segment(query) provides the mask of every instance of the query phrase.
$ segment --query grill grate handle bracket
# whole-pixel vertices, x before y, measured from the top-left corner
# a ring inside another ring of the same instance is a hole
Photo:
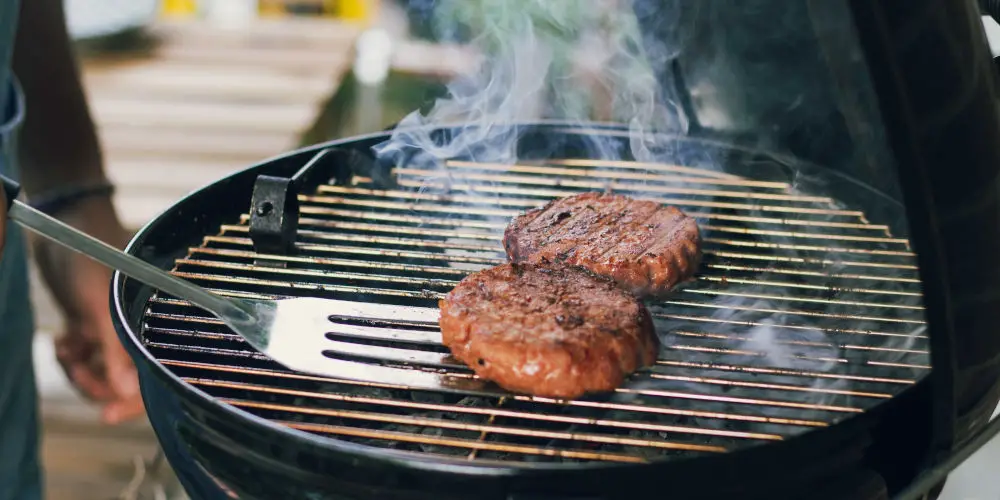
[[[267,175],[259,175],[254,184],[251,200],[249,228],[249,233],[254,251],[258,253],[289,255],[294,254],[298,228],[299,208],[298,196],[304,186],[314,179],[320,169],[316,168],[333,150],[329,148],[318,152],[302,167],[290,177],[283,177]],[[256,261],[257,265],[274,265],[274,262]]]
[[[390,172],[372,158],[352,149],[326,148],[313,155],[309,161],[290,177],[258,175],[253,187],[249,217],[249,235],[255,252],[282,255],[291,255],[295,253],[295,242],[297,237],[299,214],[299,196],[303,190],[318,183],[317,176],[328,175],[322,182],[330,182],[342,185],[347,184],[356,175],[365,175],[379,180],[385,189],[395,185]],[[256,260],[255,265],[285,267],[281,263],[271,260]],[[323,166],[334,165],[333,173]]]

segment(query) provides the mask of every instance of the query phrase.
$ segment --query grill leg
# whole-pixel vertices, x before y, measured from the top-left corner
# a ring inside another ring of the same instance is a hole
[[[162,386],[140,363],[137,367],[139,373],[140,387],[150,422],[160,442],[164,455],[187,494],[193,500],[231,500],[197,465],[195,461],[183,448],[175,427],[170,425],[171,419],[182,414],[182,410],[175,399],[171,397],[166,387]]]

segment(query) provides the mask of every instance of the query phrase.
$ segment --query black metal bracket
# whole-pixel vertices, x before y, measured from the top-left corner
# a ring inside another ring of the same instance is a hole
[[[5,209],[9,210],[13,204],[14,201],[19,195],[21,188],[19,184],[13,180],[0,175],[0,184],[2,184],[3,191],[5,195]]]
[[[291,177],[259,175],[254,184],[250,209],[249,232],[254,251],[258,253],[285,255],[294,255],[298,231],[300,206],[298,198],[303,187],[315,185],[316,177],[324,173],[329,176],[325,181],[331,181],[337,184],[346,184],[356,175],[368,176],[376,186],[382,189],[394,188],[396,184],[390,168],[354,149],[328,148],[318,152]],[[274,265],[278,262],[257,262],[262,265]],[[327,166],[334,165],[332,172]]]
[[[287,255],[294,253],[298,229],[299,209],[298,196],[302,186],[316,174],[316,168],[332,150],[326,148],[315,155],[290,178],[265,175],[258,175],[253,188],[250,211],[249,232],[254,252]]]

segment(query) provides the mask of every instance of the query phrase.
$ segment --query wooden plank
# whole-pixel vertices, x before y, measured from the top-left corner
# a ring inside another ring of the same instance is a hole
[[[95,441],[99,442],[111,438],[115,439],[116,443],[128,448],[126,457],[132,457],[138,454],[152,456],[157,451],[157,441],[154,432],[145,418],[121,425],[113,426],[104,425],[95,420],[86,420],[67,418],[61,416],[48,414],[46,418],[46,430],[68,441],[77,441],[83,443],[89,441]],[[85,450],[65,450],[69,453],[81,453]],[[132,463],[127,463],[130,473]],[[62,458],[67,455],[63,453]]]
[[[258,18],[238,28],[225,28],[206,20],[159,20],[148,28],[150,32],[159,37],[170,40],[172,44],[198,47],[223,46],[251,48],[280,47],[304,48],[309,47],[325,48],[331,50],[340,47],[349,47],[362,29],[362,24],[334,20],[299,17],[287,18]]]
[[[108,161],[107,172],[112,181],[125,190],[150,189],[185,193],[212,183],[230,174],[243,169],[249,166],[242,161],[220,161],[145,158],[118,161],[114,160]]]
[[[120,497],[136,476],[136,458],[148,462],[154,457],[158,449],[158,443],[147,422],[111,427],[100,425],[94,422],[86,422],[49,415],[44,418],[45,431],[42,443],[42,454],[46,475],[47,498],[52,499],[62,498],[76,500],[108,500]],[[149,498],[154,484],[158,484],[165,492],[169,490],[173,498],[178,498],[179,485],[169,468],[161,467],[154,470],[146,470],[139,488],[142,495],[134,498]]]
[[[109,159],[106,169],[109,177],[118,188],[114,196],[114,202],[124,226],[131,230],[137,230],[192,192],[240,170],[247,168],[250,164],[242,161],[226,160],[212,161],[202,158],[179,159],[167,157],[162,158],[140,157],[126,160]],[[250,193],[246,193],[246,202],[249,206]]]
[[[134,189],[115,195],[114,201],[123,225],[128,230],[135,231],[143,227],[167,209],[183,198],[188,193],[179,191],[173,192],[163,190],[152,192]],[[249,209],[249,197],[246,202]]]
[[[176,158],[184,160],[194,157],[209,161],[230,160],[250,164],[255,163],[293,149],[298,145],[297,139],[286,134],[267,132],[241,132],[224,129],[202,129],[194,133],[190,130],[149,127],[108,126],[101,129],[99,133],[107,154],[117,159],[124,158],[133,158],[139,155],[164,159]]]
[[[234,64],[257,65],[264,67],[274,68],[306,74],[310,74],[330,68],[342,68],[352,60],[349,47],[328,47],[324,50],[305,50],[301,48],[264,47],[250,50],[239,47],[224,47],[215,46],[203,47],[175,44],[170,44],[157,49],[157,56],[165,60],[173,60],[203,64]]]
[[[310,74],[300,74],[279,68],[241,63],[225,65],[224,69],[217,66],[200,65],[182,61],[165,61],[122,68],[114,71],[84,73],[84,83],[91,97],[138,96],[156,99],[171,97],[179,99],[201,98],[234,102],[261,102],[302,103],[313,104],[329,95],[336,86],[340,71],[337,67],[318,69]]]
[[[352,49],[354,41],[361,29],[354,24],[329,21],[317,23],[306,20],[259,20],[246,29],[222,29],[208,22],[200,20],[170,21],[162,20],[148,27],[147,31],[157,42],[149,49],[144,51],[94,55],[82,53],[85,69],[89,72],[115,71],[128,66],[154,63],[165,60],[180,60],[205,64],[247,64],[252,66],[287,69],[312,74],[319,72],[336,72],[353,58]],[[310,31],[318,32],[321,36],[309,35]]]
[[[100,129],[99,134],[106,156],[116,162],[138,157],[157,158],[162,162],[172,159],[187,160],[194,158],[209,161],[225,160],[249,165],[288,151],[297,147],[297,140],[286,133],[243,131],[233,131],[226,129],[202,129],[193,134],[191,130],[166,128],[151,126],[122,126],[110,125]]]
[[[270,131],[293,135],[301,133],[313,120],[318,111],[315,106],[306,105],[270,104],[260,103],[235,105],[213,102],[188,102],[180,100],[155,100],[138,98],[95,96],[90,102],[97,123],[102,127],[114,125],[133,126],[153,126],[191,130],[191,128],[257,132]]]
[[[348,70],[353,61],[353,42],[342,46],[273,46],[247,47],[237,44],[198,45],[175,42],[171,40],[156,49],[153,57],[87,61],[87,72],[93,74],[122,71],[132,66],[141,66],[152,61],[156,64],[171,63],[183,63],[193,66],[208,65],[212,71],[218,71],[218,65],[235,65],[279,71],[302,75],[313,75],[326,73],[339,74]],[[480,55],[470,48],[456,45],[441,45],[415,40],[404,40],[394,43],[392,65],[396,71],[446,76],[473,71],[480,60]]]

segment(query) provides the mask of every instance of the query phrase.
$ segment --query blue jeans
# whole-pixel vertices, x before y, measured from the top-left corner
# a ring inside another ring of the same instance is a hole
[[[0,500],[41,500],[43,496],[38,446],[39,442],[38,401],[32,360],[33,318],[28,289],[28,277],[25,239],[21,229],[8,224],[5,249],[0,261]],[[18,0],[0,0],[0,172],[16,180],[20,176],[16,160],[16,135],[24,114],[23,98],[10,71],[10,59],[17,22],[19,4]]]
[[[42,493],[38,446],[38,403],[32,357],[32,345],[34,325],[29,293],[25,238],[22,229],[8,223],[4,253],[0,261],[0,500],[42,500]],[[24,110],[20,92],[13,80],[8,78],[6,98],[7,108],[0,131],[2,143],[0,154],[0,172],[16,180],[18,176],[15,155],[16,132]]]

